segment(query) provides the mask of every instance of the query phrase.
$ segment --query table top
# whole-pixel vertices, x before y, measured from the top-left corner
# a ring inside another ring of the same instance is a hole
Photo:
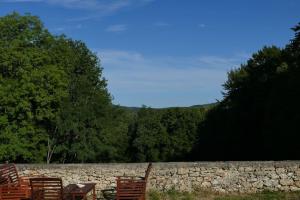
[[[64,189],[64,193],[71,194],[87,194],[89,192],[95,187],[96,183],[81,183],[79,184],[84,185],[84,187],[80,187],[76,185],[78,184],[71,184],[67,185]]]

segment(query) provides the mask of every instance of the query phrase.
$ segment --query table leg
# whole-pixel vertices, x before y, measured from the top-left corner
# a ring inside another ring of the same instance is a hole
[[[93,200],[97,200],[96,199],[95,186],[93,188]]]

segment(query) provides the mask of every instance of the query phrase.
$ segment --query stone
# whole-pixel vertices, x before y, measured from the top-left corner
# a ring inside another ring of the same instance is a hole
[[[240,193],[257,192],[265,190],[277,191],[275,190],[286,191],[298,191],[300,187],[300,161],[277,161],[275,162],[195,162],[191,163],[187,162],[183,163],[155,163],[148,180],[148,189],[161,190],[173,189],[185,191],[190,191],[194,188],[199,187],[207,188],[219,192],[242,192]],[[35,164],[17,165],[20,176],[38,176],[42,175],[50,177],[62,177],[64,185],[74,183],[91,181],[97,183],[96,188],[97,191],[104,189],[110,188],[116,185],[116,176],[125,175],[144,176],[146,164],[137,163],[119,164],[57,164],[49,165]]]
[[[299,191],[300,191],[300,188],[298,187],[292,186],[291,185],[290,190],[294,192]]]
[[[258,189],[263,188],[263,181],[259,180],[261,181],[259,181],[252,183],[252,185],[253,187]]]
[[[293,180],[291,179],[281,179],[280,178],[279,183],[284,186],[288,186],[293,185]]]
[[[192,177],[196,177],[200,176],[200,173],[198,172],[193,172],[188,174],[190,175],[188,176]]]
[[[248,179],[248,180],[250,183],[257,182],[259,180],[256,178],[250,178],[252,179]]]
[[[280,174],[285,173],[286,173],[287,170],[283,168],[276,168],[276,173]]]
[[[211,183],[209,182],[204,181],[206,182],[202,182],[201,186],[205,188],[207,188],[211,186]]]
[[[298,180],[294,182],[294,185],[300,188],[300,180]]]
[[[210,183],[212,183],[212,185],[218,185],[219,183],[219,181],[218,180],[214,180]]]
[[[189,170],[190,169],[184,168],[179,168],[177,173],[180,175],[188,174]]]
[[[244,171],[247,172],[253,172],[255,170],[251,167],[245,167]]]

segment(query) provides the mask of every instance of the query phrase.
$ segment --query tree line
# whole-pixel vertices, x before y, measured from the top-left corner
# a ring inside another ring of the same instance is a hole
[[[254,160],[299,159],[299,148],[298,142],[300,138],[298,125],[300,114],[299,100],[300,96],[300,53],[300,24],[293,28],[295,36],[285,48],[265,47],[256,53],[244,64],[228,73],[228,79],[224,85],[224,98],[216,104],[206,107],[175,108],[157,109],[144,107],[135,111],[111,104],[112,98],[107,88],[107,82],[102,74],[102,67],[98,58],[83,42],[74,40],[64,35],[53,35],[43,25],[39,18],[35,16],[13,13],[0,18],[0,161],[35,163],[130,162],[163,161],[218,160]]]

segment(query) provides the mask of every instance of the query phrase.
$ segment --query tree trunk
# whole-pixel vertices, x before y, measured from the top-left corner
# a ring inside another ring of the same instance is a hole
[[[50,164],[52,156],[56,146],[51,144],[50,138],[48,136],[48,144],[47,159],[47,164]]]

